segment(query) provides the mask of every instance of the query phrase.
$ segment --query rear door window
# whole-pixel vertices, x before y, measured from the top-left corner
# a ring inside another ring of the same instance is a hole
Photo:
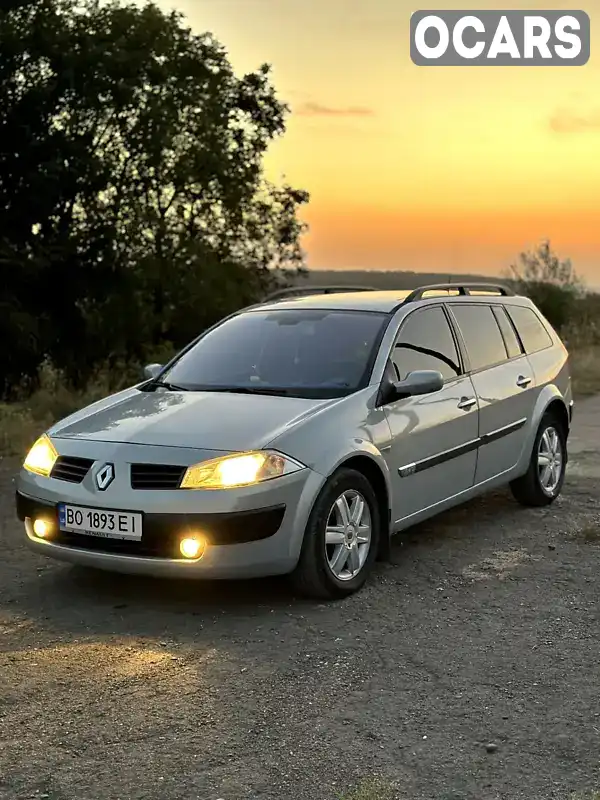
[[[532,353],[548,348],[553,344],[552,339],[537,315],[531,308],[520,306],[508,306],[507,311],[511,318],[518,332],[527,354]]]
[[[451,309],[461,331],[467,351],[472,372],[474,371],[495,365],[506,361],[508,357],[507,350],[498,323],[490,306],[481,304],[465,305],[456,303],[452,305]]]
[[[392,361],[397,373],[397,380],[404,380],[410,372],[418,370],[435,370],[440,372],[446,381],[461,375],[460,360],[453,334],[442,306],[433,306],[411,313],[402,325],[392,355]]]

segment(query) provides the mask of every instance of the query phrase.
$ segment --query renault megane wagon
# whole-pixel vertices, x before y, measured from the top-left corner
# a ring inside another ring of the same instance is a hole
[[[407,291],[324,291],[279,297],[237,312],[206,331],[164,366],[149,365],[144,382],[99,401],[55,424],[32,446],[19,475],[16,502],[29,545],[37,552],[60,560],[118,572],[193,578],[227,579],[289,574],[297,590],[312,597],[336,599],[361,588],[377,559],[386,559],[392,535],[486,491],[508,484],[519,503],[540,507],[555,501],[563,485],[573,404],[567,351],[552,327],[530,300],[503,286],[446,284]]]

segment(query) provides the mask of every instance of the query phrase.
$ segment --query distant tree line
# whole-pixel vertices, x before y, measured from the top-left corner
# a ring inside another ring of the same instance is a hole
[[[515,263],[509,266],[501,282],[533,300],[557,330],[564,332],[575,324],[589,328],[596,319],[600,324],[600,316],[597,312],[600,305],[600,298],[586,293],[584,283],[577,274],[570,259],[561,259],[552,248],[549,240],[542,240],[534,249],[521,253]],[[473,274],[450,274],[443,272],[440,264],[440,271],[433,273],[420,273],[405,271],[332,271],[312,271],[308,277],[301,274],[294,278],[294,283],[301,286],[307,283],[317,286],[329,284],[367,286],[383,290],[408,290],[423,285],[441,283],[495,283],[498,279],[488,276]]]
[[[288,185],[275,186],[265,180],[261,161],[270,142],[284,132],[287,108],[276,96],[267,65],[237,78],[222,45],[209,34],[194,35],[179,13],[164,14],[155,4],[141,6],[91,0],[2,0],[0,7],[0,337],[0,395],[5,397],[26,378],[34,382],[41,362],[48,358],[76,384],[82,384],[98,362],[108,359],[141,359],[151,347],[166,341],[180,346],[226,313],[254,301],[303,268],[298,211],[309,195]]]

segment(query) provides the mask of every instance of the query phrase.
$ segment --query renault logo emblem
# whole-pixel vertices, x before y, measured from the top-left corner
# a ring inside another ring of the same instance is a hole
[[[107,463],[97,472],[95,478],[98,489],[102,491],[107,489],[114,479],[115,476],[114,465],[110,463]]]

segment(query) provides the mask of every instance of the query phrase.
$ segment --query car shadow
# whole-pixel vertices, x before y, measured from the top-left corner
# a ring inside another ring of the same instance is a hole
[[[15,652],[23,649],[19,629],[34,631],[38,650],[51,648],[56,641],[82,644],[86,642],[135,642],[151,646],[159,643],[205,652],[215,647],[221,652],[239,651],[240,642],[252,643],[273,635],[273,631],[295,630],[292,638],[302,637],[302,620],[313,617],[320,604],[295,597],[284,579],[275,578],[239,581],[180,581],[114,574],[98,570],[39,560],[40,566],[23,574],[17,593],[6,604],[0,592],[0,623],[5,622],[6,633],[13,628],[16,638],[5,636],[2,644]]]
[[[401,549],[412,548],[426,548],[432,545],[453,540],[461,540],[465,543],[471,539],[470,529],[477,530],[492,517],[503,515],[508,518],[513,514],[524,511],[516,503],[508,489],[501,489],[476,498],[425,521],[417,524],[395,535],[392,540],[392,562]]]
[[[119,574],[83,567],[65,567],[48,579],[49,587],[56,598],[122,609],[136,608],[148,611],[155,609],[163,612],[192,613],[196,615],[226,612],[236,614],[261,609],[287,606],[295,599],[285,579],[280,578],[228,581],[197,581],[189,579],[176,580]]]

